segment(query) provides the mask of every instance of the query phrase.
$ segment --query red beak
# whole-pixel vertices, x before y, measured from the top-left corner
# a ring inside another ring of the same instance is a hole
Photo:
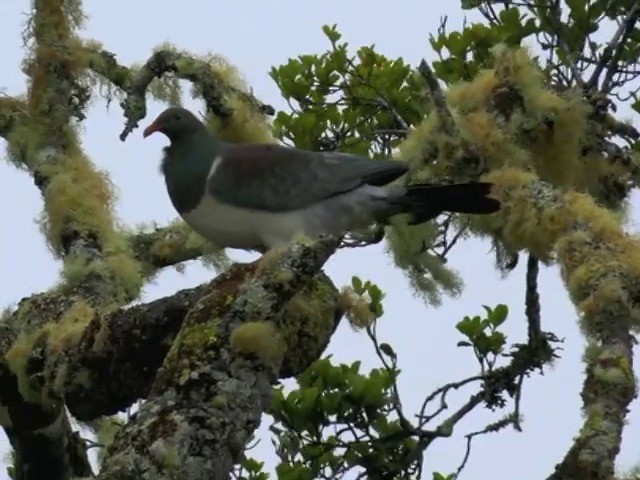
[[[151,124],[147,126],[143,132],[143,138],[145,138],[152,134],[161,130],[161,126],[156,123],[157,122],[152,122]]]

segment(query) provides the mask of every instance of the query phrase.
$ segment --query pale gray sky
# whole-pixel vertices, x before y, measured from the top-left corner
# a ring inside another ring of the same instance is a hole
[[[85,0],[85,11],[90,17],[85,35],[100,41],[124,63],[144,61],[153,47],[165,40],[196,53],[210,51],[224,55],[243,72],[258,98],[283,109],[277,88],[268,76],[269,68],[299,54],[324,52],[327,45],[320,26],[335,23],[352,47],[376,43],[378,50],[391,57],[401,56],[415,65],[422,57],[433,58],[427,39],[437,29],[440,15],[449,15],[452,28],[461,24],[462,16],[457,2],[394,1],[360,0],[349,2],[330,0],[303,2],[293,0],[216,2],[199,0],[141,2]],[[378,283],[386,293],[386,314],[379,326],[381,337],[396,349],[403,372],[399,383],[407,411],[415,411],[426,394],[440,385],[476,373],[473,357],[454,346],[459,339],[453,326],[463,315],[481,313],[481,305],[509,304],[512,313],[505,328],[512,341],[525,341],[523,267],[502,280],[494,270],[488,243],[471,240],[457,246],[450,263],[461,271],[467,286],[460,299],[445,299],[442,308],[428,308],[411,294],[408,283],[379,246],[341,252],[330,260],[326,270],[338,286],[343,285],[355,274]],[[561,359],[543,376],[527,380],[523,394],[524,433],[509,430],[477,439],[463,478],[536,479],[545,478],[564,455],[581,424],[579,393],[583,378],[582,352],[584,341],[578,330],[575,310],[567,298],[556,268],[543,268],[540,277],[543,325],[566,339]],[[123,143],[118,139],[124,120],[115,102],[107,112],[104,101],[96,101],[85,124],[84,146],[95,163],[109,172],[119,189],[118,214],[126,224],[154,221],[165,223],[175,217],[158,170],[160,149],[167,141],[159,135],[144,142],[138,129]],[[35,221],[42,208],[41,199],[29,176],[0,161],[0,200],[8,207],[2,208],[3,234],[0,238],[0,263],[4,277],[0,291],[0,306],[11,304],[33,292],[45,290],[56,282],[59,267],[48,252]],[[12,95],[24,91],[25,80],[19,69],[23,53],[20,35],[30,1],[0,2],[0,44],[3,48],[0,87]],[[463,435],[499,418],[487,412],[476,412],[460,423],[452,438],[437,441],[426,457],[428,468],[446,473],[454,471],[465,452]],[[361,360],[367,369],[379,365],[365,335],[354,333],[345,321],[334,337],[328,350],[338,362]],[[143,300],[150,300],[208,280],[213,273],[193,264],[183,275],[169,269],[145,289]],[[639,408],[633,403],[618,466],[628,468],[640,457],[631,440],[640,434]],[[254,455],[273,468],[274,460],[268,440],[254,449]],[[164,106],[150,103],[149,116],[155,116]],[[1,438],[0,451],[7,451],[6,439]],[[450,398],[461,400],[474,390]],[[0,479],[8,478],[2,468]]]

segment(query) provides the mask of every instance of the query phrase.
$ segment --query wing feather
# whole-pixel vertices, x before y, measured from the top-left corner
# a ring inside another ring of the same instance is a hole
[[[365,157],[340,152],[315,152],[291,148],[275,144],[228,144],[223,151],[223,160],[213,174],[207,186],[209,192],[220,201],[245,208],[278,212],[301,209],[331,197],[354,190],[363,185],[383,186],[398,178],[407,172],[408,168],[400,162],[389,160],[371,160]]]

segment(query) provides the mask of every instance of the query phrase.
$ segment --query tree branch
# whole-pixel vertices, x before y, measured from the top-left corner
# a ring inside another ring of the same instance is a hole
[[[147,396],[156,374],[182,325],[185,317],[206,295],[221,292],[227,295],[237,291],[260,270],[260,262],[244,265],[235,265],[211,282],[150,302],[101,314],[94,310],[83,311],[84,317],[71,332],[68,315],[72,301],[64,295],[42,294],[23,300],[9,320],[18,323],[26,311],[44,312],[50,321],[33,333],[15,340],[11,324],[5,325],[0,352],[9,357],[11,368],[0,372],[0,398],[6,406],[5,397],[13,389],[5,387],[20,383],[23,391],[36,398],[63,398],[68,409],[77,418],[84,421],[115,413],[129,407],[136,401]],[[281,379],[297,374],[318,357],[325,348],[342,315],[338,302],[338,291],[325,274],[318,274],[308,286],[304,286],[282,310],[277,323],[289,325],[286,335],[288,350],[278,374]],[[21,352],[17,362],[11,363],[16,352]]]
[[[419,65],[418,70],[424,79],[427,85],[439,119],[443,129],[448,135],[456,135],[457,131],[456,123],[451,113],[448,108],[444,95],[439,85],[437,78],[426,60],[422,59]]]
[[[16,115],[25,115],[24,121],[34,128],[33,136],[28,141],[32,150],[37,153],[30,158],[24,158],[37,184],[44,193],[45,179],[50,179],[52,175],[43,172],[55,170],[68,148],[68,128],[74,107],[82,108],[75,101],[77,92],[74,75],[73,61],[67,48],[73,30],[62,1],[35,1],[31,35],[35,39],[34,66],[30,72],[31,80],[27,106],[5,97],[3,102],[4,110],[1,121],[4,130],[16,127]],[[47,478],[54,479],[66,479],[73,475],[85,475],[90,472],[85,449],[77,450],[76,455],[81,460],[75,463],[69,455],[68,446],[73,442],[74,436],[61,401],[55,398],[46,402],[28,401],[20,389],[20,381],[7,374],[11,370],[4,355],[0,364],[0,382],[3,386],[0,397],[8,415],[3,419],[2,424],[14,450],[16,477],[22,480]],[[78,235],[72,235],[69,229],[62,225],[59,234],[68,233],[63,255],[75,248],[78,252],[86,253],[85,239]],[[16,328],[3,337],[2,345],[6,347],[15,336]]]
[[[600,77],[605,69],[609,70],[602,86],[602,91],[609,94],[608,90],[611,80],[616,72],[618,61],[625,43],[623,39],[631,33],[640,15],[640,5],[635,4],[629,11],[610,40],[587,83],[587,87],[591,89],[597,88]]]
[[[290,328],[277,313],[303,286],[308,284],[337,247],[337,239],[324,239],[310,246],[294,245],[281,257],[263,259],[264,264],[256,270],[256,277],[244,287],[231,292],[219,291],[206,295],[189,312],[176,339],[157,376],[147,399],[134,419],[126,425],[111,447],[98,479],[138,479],[142,475],[158,478],[166,478],[226,480],[234,464],[239,461],[250,436],[259,425],[261,416],[270,403],[272,383],[277,379],[286,351],[283,335]]]
[[[121,103],[127,122],[120,138],[123,142],[132,130],[138,126],[138,122],[146,116],[146,93],[151,82],[167,73],[174,73],[178,78],[190,81],[200,89],[209,112],[222,119],[226,119],[232,116],[234,110],[226,103],[225,94],[233,93],[264,115],[275,115],[275,110],[272,106],[264,104],[247,92],[239,90],[226,82],[220,77],[208,62],[178,51],[166,49],[156,51],[137,72],[118,64],[114,54],[91,45],[87,45],[84,50],[88,60],[88,68],[103,77],[125,93],[126,97]]]
[[[514,251],[526,250],[537,258],[557,261],[571,298],[581,312],[581,326],[590,344],[585,354],[586,376],[582,394],[585,422],[572,447],[551,478],[567,480],[590,478],[611,478],[629,404],[634,398],[636,383],[631,367],[633,363],[632,311],[640,307],[640,263],[635,261],[640,243],[625,234],[616,218],[607,210],[598,206],[589,196],[559,189],[538,179],[534,174],[506,165],[488,173],[486,168],[478,170],[484,180],[496,184],[495,195],[504,207],[495,215],[474,219],[475,228],[498,238]],[[452,152],[445,170],[462,180],[472,167],[465,165],[465,153],[476,156],[480,164],[486,162],[477,151]],[[509,102],[489,102],[496,116],[509,123],[514,109],[521,109],[526,116],[526,106],[516,92],[511,93]],[[503,77],[492,94],[497,95],[513,89],[508,77]],[[434,149],[425,146],[418,151],[430,151]],[[471,150],[470,144],[457,147]],[[425,143],[434,140],[426,136]]]
[[[211,263],[219,269],[227,267],[230,261],[225,252],[198,235],[183,221],[179,220],[164,227],[156,228],[152,231],[142,231],[128,235],[128,241],[136,257],[144,267],[146,276],[151,276],[161,269],[205,256],[207,256]]]

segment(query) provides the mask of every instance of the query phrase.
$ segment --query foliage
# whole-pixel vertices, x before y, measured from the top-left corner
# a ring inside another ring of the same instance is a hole
[[[125,68],[95,41],[82,42],[76,34],[83,17],[80,1],[36,2],[26,30],[28,93],[25,98],[0,97],[0,133],[7,141],[10,162],[31,174],[45,201],[42,225],[50,247],[64,264],[60,284],[46,294],[36,294],[2,315],[1,423],[13,443],[10,477],[23,480],[36,465],[29,456],[46,448],[57,478],[90,476],[86,448],[99,445],[105,479],[135,470],[174,472],[195,453],[202,463],[236,464],[235,478],[262,480],[271,478],[262,462],[240,453],[267,408],[277,457],[277,479],[339,479],[356,473],[361,478],[418,479],[430,472],[434,480],[457,479],[470,458],[473,439],[509,427],[522,430],[521,398],[524,380],[555,361],[560,340],[542,327],[537,281],[539,261],[558,264],[587,340],[583,402],[585,425],[550,479],[611,478],[628,407],[637,390],[632,367],[632,335],[640,324],[637,286],[640,282],[640,243],[621,228],[629,195],[640,183],[638,130],[615,116],[617,106],[639,111],[640,4],[632,0],[501,1],[462,0],[461,7],[482,19],[448,32],[445,20],[429,41],[439,59],[414,67],[401,58],[389,59],[370,44],[352,52],[335,25],[322,27],[329,43],[325,53],[299,55],[269,72],[291,109],[277,113],[272,126],[263,118],[273,109],[255,99],[234,66],[218,55],[193,56],[165,43],[144,63]],[[338,293],[328,280],[324,289],[311,289],[317,302],[301,298],[284,305],[303,281],[312,278],[337,245],[319,242],[296,249],[291,258],[272,251],[258,267],[234,266],[211,283],[146,305],[125,307],[160,269],[206,255],[216,267],[228,267],[225,256],[179,222],[160,228],[132,231],[118,226],[112,211],[114,195],[108,176],[95,168],[82,150],[76,120],[81,122],[93,91],[120,100],[126,119],[123,140],[146,114],[145,93],[170,105],[181,104],[184,80],[192,83],[191,95],[205,103],[207,124],[220,136],[232,142],[281,142],[302,148],[325,151],[340,150],[376,158],[392,156],[409,164],[406,182],[488,180],[495,183],[503,209],[483,219],[448,214],[422,226],[410,226],[402,219],[385,229],[354,233],[340,245],[352,247],[387,240],[387,249],[418,295],[437,306],[443,293],[460,295],[463,281],[446,264],[448,254],[460,239],[473,234],[489,237],[496,251],[496,266],[506,275],[526,252],[526,340],[508,339],[502,328],[512,317],[506,305],[487,306],[455,323],[460,355],[472,355],[478,367],[474,375],[431,388],[418,412],[407,412],[399,388],[401,352],[379,338],[377,327],[385,319],[385,293],[373,282],[356,277]],[[360,362],[336,366],[330,357],[318,358],[343,314],[375,351],[381,366],[364,372]],[[425,455],[437,440],[455,435],[461,421],[480,408],[497,415],[484,429],[463,433],[467,449],[455,472],[434,472]],[[66,412],[88,419],[99,443],[87,443],[71,430]],[[145,396],[136,416],[120,423],[93,413],[111,414]],[[182,323],[154,337],[145,322]],[[270,389],[277,379],[296,374],[295,387]],[[452,400],[449,394],[464,389],[472,392]],[[118,351],[129,340],[137,352]],[[309,327],[315,317],[321,318],[323,329]],[[149,348],[141,331],[157,342]],[[99,380],[121,387],[111,392]],[[34,431],[40,444],[32,451]],[[275,264],[278,274],[266,275]]]

